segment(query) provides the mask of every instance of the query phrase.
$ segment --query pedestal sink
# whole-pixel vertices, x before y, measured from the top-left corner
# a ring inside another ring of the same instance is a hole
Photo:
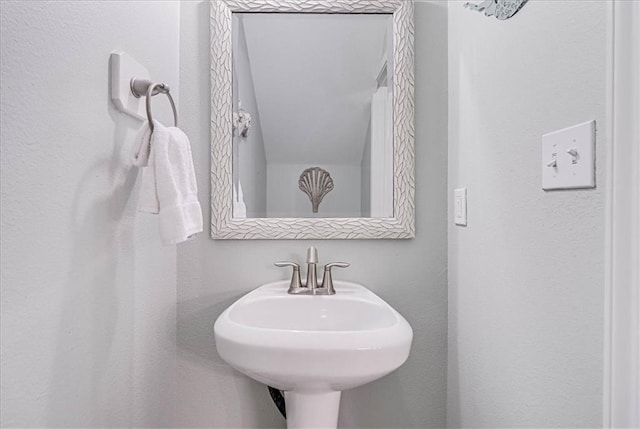
[[[375,380],[395,370],[405,362],[409,354],[413,334],[410,325],[395,309],[365,287],[351,282],[335,281],[336,296],[287,295],[288,283],[283,281],[266,284],[243,296],[220,315],[214,326],[215,340],[218,353],[229,365],[253,379],[284,391],[287,411],[287,428],[336,428],[341,391],[356,387]]]

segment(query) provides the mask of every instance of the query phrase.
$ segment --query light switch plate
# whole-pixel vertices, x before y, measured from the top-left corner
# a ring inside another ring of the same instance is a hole
[[[454,189],[454,221],[456,225],[467,226],[467,189],[465,188]]]
[[[595,121],[590,121],[544,135],[542,135],[542,154],[541,158],[542,178],[542,189],[547,190],[560,189],[595,188]]]

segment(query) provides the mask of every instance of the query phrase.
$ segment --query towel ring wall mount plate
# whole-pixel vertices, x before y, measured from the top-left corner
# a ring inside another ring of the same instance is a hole
[[[148,120],[153,130],[150,99],[147,94],[152,96],[161,93],[167,95],[171,104],[174,117],[174,126],[178,124],[178,117],[175,103],[170,93],[169,86],[163,83],[154,83],[151,79],[150,74],[146,67],[125,52],[117,50],[110,54],[109,63],[109,72],[111,99],[116,109],[121,112],[142,121]],[[147,97],[143,104],[142,97]]]

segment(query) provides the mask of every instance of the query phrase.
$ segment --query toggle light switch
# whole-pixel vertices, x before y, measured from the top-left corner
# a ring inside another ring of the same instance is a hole
[[[542,186],[543,190],[564,189],[589,188],[595,187],[595,121],[590,121],[572,127],[546,134],[542,136],[542,151],[541,155],[542,165]]]

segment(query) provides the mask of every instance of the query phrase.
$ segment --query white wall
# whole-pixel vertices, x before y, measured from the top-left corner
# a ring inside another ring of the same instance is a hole
[[[350,268],[340,272],[339,277],[365,283],[405,315],[414,328],[414,345],[408,362],[397,371],[378,381],[343,394],[340,421],[340,428],[441,428],[445,426],[446,402],[446,147],[447,133],[446,4],[437,1],[416,3],[416,205],[417,236],[414,240],[332,241],[290,241],[249,240],[214,241],[203,235],[180,247],[178,258],[178,403],[176,427],[248,428],[284,427],[284,422],[271,402],[265,387],[234,371],[218,357],[213,340],[212,325],[217,316],[238,297],[264,282],[287,278],[289,274],[274,267],[272,261],[291,258],[301,261],[308,245],[318,246],[321,261],[344,260],[353,263]],[[181,18],[181,104],[182,124],[192,141],[202,206],[208,207],[210,167],[209,130],[209,9],[206,1],[182,2]]]
[[[318,163],[331,164],[339,162],[352,164],[359,163],[364,143],[364,136],[370,113],[369,108],[371,97],[376,89],[376,78],[381,62],[387,30],[392,21],[391,15],[363,14],[348,17],[343,14],[248,14],[242,15],[257,101],[261,116],[268,164]]]
[[[448,427],[600,427],[602,422],[603,278],[604,222],[603,197],[606,136],[605,112],[607,1],[540,1],[529,1],[514,18],[502,22],[468,10],[458,2],[449,3],[449,188],[468,187],[468,227],[449,226],[449,326]],[[547,192],[541,191],[540,154],[541,134],[593,119],[597,120],[597,189]]]
[[[359,165],[338,165],[278,164],[268,164],[267,169],[267,215],[272,218],[277,217],[360,217],[361,211],[361,170]],[[329,172],[334,183],[334,188],[324,196],[317,213],[313,213],[310,199],[299,187],[298,181],[301,174],[305,169],[316,166],[324,169]]]
[[[114,111],[109,98],[108,61],[111,50],[123,49],[147,65],[154,77],[168,83],[177,96],[178,82],[178,2],[59,2],[2,2],[2,52],[1,189],[2,202],[1,281],[1,427],[173,427],[175,343],[176,247],[160,247],[155,217],[136,212],[138,170],[129,166],[132,140],[141,123]],[[159,120],[170,120],[166,100],[154,100],[154,112]]]
[[[609,131],[611,141],[607,148],[607,194],[605,226],[606,247],[605,254],[605,330],[603,427],[608,428],[640,428],[640,120],[640,21],[640,2],[617,2],[611,4],[612,38],[613,54],[610,58],[611,73],[610,100],[608,111],[612,122]]]

